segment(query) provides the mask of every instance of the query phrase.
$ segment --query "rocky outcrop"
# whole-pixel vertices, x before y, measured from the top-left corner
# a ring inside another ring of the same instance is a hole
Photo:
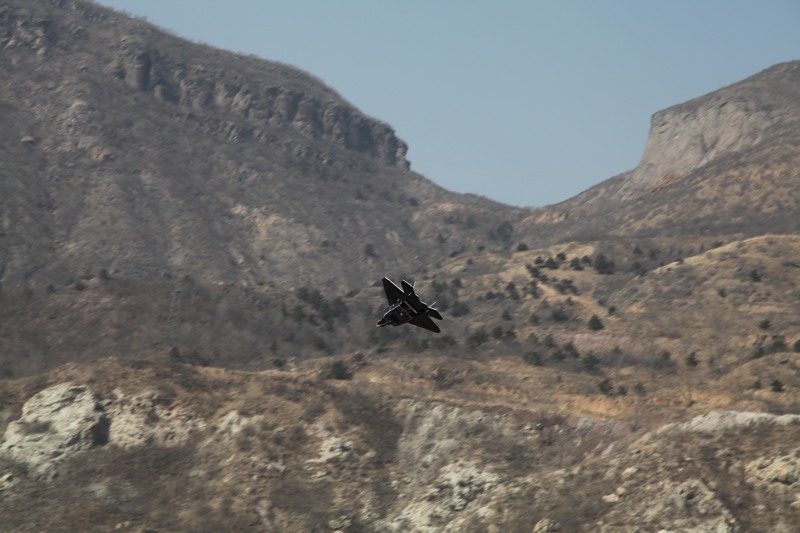
[[[689,432],[706,432],[710,433],[736,429],[750,428],[762,425],[787,425],[791,424],[800,425],[800,415],[789,414],[781,415],[775,415],[770,413],[734,411],[713,411],[698,416],[687,422],[673,425],[666,426],[666,429]]]
[[[409,168],[406,158],[407,145],[396,137],[393,131],[388,125],[366,117],[340,99],[331,97],[324,92],[312,94],[299,88],[283,85],[268,74],[277,66],[264,62],[263,71],[246,79],[217,64],[183,64],[168,53],[135,40],[123,42],[108,64],[107,71],[132,88],[150,94],[157,99],[174,104],[184,109],[220,113],[222,129],[227,129],[229,140],[251,138],[270,143],[280,128],[288,128],[308,138],[332,142],[346,149],[365,154],[391,166]],[[282,66],[286,71],[292,67]]]
[[[190,411],[165,404],[158,392],[146,391],[130,397],[117,390],[110,399],[101,400],[91,388],[85,385],[66,382],[46,388],[32,397],[24,404],[21,418],[8,424],[0,450],[0,456],[26,465],[39,475],[55,475],[60,463],[78,453],[100,446],[111,445],[121,448],[148,446],[173,446],[182,444],[205,426]]]
[[[224,133],[231,142],[249,137],[264,142],[274,142],[276,138],[285,136],[286,130],[307,138],[331,142],[348,150],[367,155],[388,165],[406,169],[410,166],[406,158],[407,144],[397,138],[391,126],[365,116],[318,80],[290,66],[248,57],[247,72],[231,67],[231,54],[202,45],[185,43],[143,22],[130,19],[102,7],[85,2],[56,2],[49,12],[41,6],[0,6],[0,49],[25,47],[34,50],[38,57],[45,57],[53,47],[66,50],[95,37],[98,32],[113,29],[113,42],[106,42],[93,52],[97,58],[105,62],[105,72],[131,88],[148,94],[158,100],[175,105],[184,113],[199,111],[216,113],[215,131]],[[103,20],[104,28],[85,22]],[[181,50],[181,46],[197,48],[196,52]],[[200,64],[195,57],[204,57]]]
[[[800,61],[777,65],[749,79],[709,94],[655,113],[652,117],[650,131],[641,162],[627,181],[624,192],[645,189],[671,183],[684,177],[693,171],[727,154],[739,153],[759,144],[768,138],[776,127],[785,126],[786,118],[793,119],[800,110]]]
[[[8,425],[4,437],[4,441],[0,447],[0,455],[13,460],[27,464],[36,474],[45,475],[54,472],[56,465],[63,460],[79,452],[93,447],[107,444],[109,439],[109,419],[92,390],[85,386],[71,383],[63,383],[44,390],[33,396],[24,404],[21,417]]]

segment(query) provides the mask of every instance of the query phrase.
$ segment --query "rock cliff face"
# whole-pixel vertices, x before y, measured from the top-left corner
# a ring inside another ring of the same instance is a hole
[[[214,112],[231,139],[249,137],[269,143],[275,127],[288,127],[310,138],[330,141],[346,149],[365,154],[389,165],[408,168],[407,145],[397,137],[388,125],[366,117],[330,90],[308,87],[322,85],[318,80],[289,66],[263,61],[249,60],[250,71],[244,76],[226,64],[226,56],[234,56],[205,46],[202,62],[174,47],[174,39],[146,24],[127,19],[101,7],[80,1],[56,2],[0,6],[0,48],[31,47],[41,59],[53,54],[58,50],[72,49],[112,32],[115,36],[92,52],[103,58],[106,73],[122,81],[127,85],[159,100],[175,104],[187,112],[195,111]]]
[[[797,123],[796,117],[800,114],[800,61],[777,65],[751,78],[709,94],[655,113],[652,118],[650,132],[642,159],[622,191],[641,190],[678,180],[695,170],[725,155],[743,152],[767,140],[772,136],[790,126],[787,121]]]
[[[400,259],[403,268],[432,262],[485,235],[515,211],[508,207],[444,191],[410,170],[405,145],[388,125],[364,115],[321,81],[290,66],[187,42],[149,25],[88,2],[76,0],[27,2],[12,0],[0,4],[0,77],[11,81],[0,86],[0,109],[9,127],[0,132],[0,152],[4,164],[0,195],[0,284],[7,290],[62,284],[83,272],[105,270],[131,278],[181,272],[210,283],[230,278],[259,287],[279,278],[293,285],[339,281],[358,286]],[[447,236],[416,215],[442,201],[458,205],[479,222],[451,237],[446,251],[432,245]]]
[[[25,401],[20,418],[9,423],[0,452],[0,521],[7,531],[70,529],[90,519],[96,530],[379,531],[383,532],[530,531],[794,531],[800,509],[799,416],[730,411],[705,413],[684,423],[664,424],[633,435],[624,423],[594,418],[547,415],[528,406],[511,412],[469,402],[394,397],[369,390],[365,383],[326,383],[305,372],[238,373],[180,366],[127,365],[108,359],[95,366],[92,386],[85,384],[79,366],[60,370],[74,379],[49,385]],[[13,409],[26,397],[9,392],[5,399]],[[76,493],[85,496],[86,506],[74,506]],[[49,513],[30,513],[37,505],[48,505]]]

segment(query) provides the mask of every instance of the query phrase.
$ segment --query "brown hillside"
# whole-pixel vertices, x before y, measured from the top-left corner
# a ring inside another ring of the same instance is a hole
[[[405,145],[388,126],[363,114],[314,77],[291,67],[187,42],[139,21],[82,0],[0,0],[0,358],[0,531],[29,531],[473,531],[794,531],[800,520],[800,352],[800,63],[778,64],[746,80],[655,114],[641,165],[558,205],[529,211],[443,190],[410,170]],[[386,299],[379,279],[413,280],[421,297],[443,312],[440,335],[417,327],[375,328]]]

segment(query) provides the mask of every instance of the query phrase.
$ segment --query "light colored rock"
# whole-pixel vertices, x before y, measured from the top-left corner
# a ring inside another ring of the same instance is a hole
[[[690,432],[714,432],[763,424],[773,424],[777,425],[800,424],[800,415],[787,414],[783,416],[760,412],[717,411],[713,411],[698,416],[687,422],[668,426],[667,429]]]
[[[533,529],[533,533],[552,533],[556,532],[560,530],[560,525],[559,523],[548,518],[543,518],[536,523]]]
[[[9,424],[4,436],[4,441],[0,447],[0,454],[12,460],[24,463],[39,474],[44,474],[52,470],[58,462],[79,452],[93,447],[107,444],[109,436],[109,418],[100,405],[94,392],[87,386],[70,383],[62,383],[41,391],[29,399],[23,406],[21,418]]]
[[[791,486],[800,483],[800,448],[798,448],[786,455],[775,457],[762,457],[749,463],[746,468],[746,473],[750,482],[754,483],[758,482],[777,483],[787,486]]]
[[[186,409],[162,404],[154,391],[146,391],[136,395],[126,395],[117,389],[114,401],[108,403],[106,410],[110,423],[109,442],[117,446],[128,448],[145,445],[173,446],[184,443],[193,435],[206,427],[206,423]]]

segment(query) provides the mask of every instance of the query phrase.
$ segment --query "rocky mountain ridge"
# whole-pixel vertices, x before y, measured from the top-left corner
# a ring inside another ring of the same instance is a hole
[[[800,511],[800,450],[794,449],[800,429],[800,416],[711,410],[679,424],[664,424],[635,435],[622,423],[536,411],[535,404],[518,405],[517,415],[436,399],[392,398],[361,380],[340,383],[318,382],[313,372],[234,374],[212,369],[167,368],[105,360],[90,369],[72,365],[47,377],[42,389],[24,403],[21,417],[8,424],[0,454],[2,500],[0,518],[10,532],[85,522],[91,530],[143,531],[149,529],[210,531],[223,526],[256,531],[606,531],[654,529],[710,531],[791,531]],[[79,477],[84,506],[69,505],[64,488]],[[51,512],[31,515],[24,510],[46,501]],[[19,406],[21,390],[5,394],[6,405]],[[134,384],[117,381],[134,370]],[[169,499],[171,513],[155,502]],[[516,367],[516,373],[529,374],[532,370]]]
[[[290,66],[237,56],[208,46],[190,45],[197,50],[187,54],[186,49],[174,48],[175,38],[147,24],[122,17],[110,10],[88,2],[37,2],[4,7],[0,17],[4,24],[0,47],[9,50],[22,47],[30,48],[39,61],[46,62],[72,52],[80,70],[94,69],[99,64],[103,72],[160,101],[175,104],[183,114],[196,110],[213,113],[218,122],[209,129],[221,130],[233,141],[242,138],[252,138],[265,143],[276,143],[274,126],[285,127],[312,138],[330,141],[347,149],[366,154],[388,164],[407,168],[406,144],[397,138],[389,126],[364,116],[318,80]],[[235,56],[240,70],[231,72],[228,61]],[[89,57],[84,56],[87,49],[92,50]]]
[[[641,166],[556,206],[526,211],[443,190],[407,168],[404,145],[385,124],[367,118],[316,79],[290,67],[192,44],[93,4],[76,0],[0,0],[0,181],[0,528],[4,531],[481,531],[791,531],[800,520],[800,475],[797,449],[800,407],[800,143],[797,62],[776,66],[730,87],[658,113]],[[417,328],[375,328],[385,298],[379,278],[409,278],[445,315],[440,336]]]
[[[518,211],[476,197],[448,193],[408,170],[404,144],[387,125],[366,117],[314,78],[288,66],[192,44],[89,2],[5,2],[0,16],[5,78],[18,81],[4,85],[0,97],[12,127],[4,132],[2,147],[9,176],[2,184],[4,237],[0,243],[0,269],[4,290],[17,293],[67,283],[83,273],[105,271],[123,276],[191,275],[205,283],[235,282],[258,287],[279,279],[291,286],[328,283],[348,284],[348,291],[395,263],[399,269],[427,266],[479,239]],[[455,232],[428,229],[443,217],[470,226]],[[430,254],[436,241],[449,241],[448,251]],[[300,260],[307,265],[302,271],[294,267]]]
[[[727,154],[743,152],[786,132],[788,128],[796,128],[800,111],[800,62],[789,62],[776,65],[743,81],[656,113],[651,117],[651,128],[642,159],[627,181],[625,189],[639,189],[657,187],[682,178],[705,165]]]

